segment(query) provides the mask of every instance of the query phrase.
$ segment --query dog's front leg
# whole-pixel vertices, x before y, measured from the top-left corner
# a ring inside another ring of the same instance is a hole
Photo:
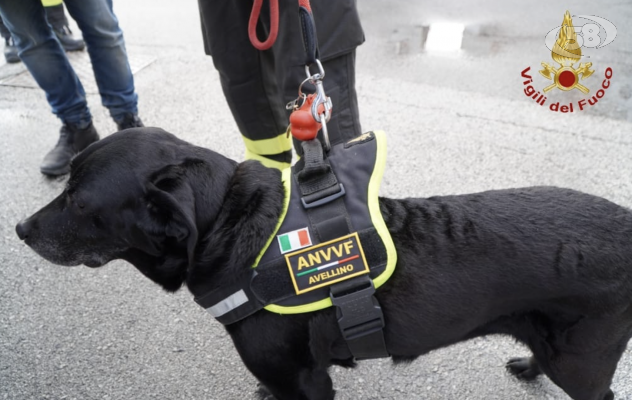
[[[258,392],[261,399],[273,400],[333,400],[335,395],[332,381],[327,371],[327,366],[315,361],[310,348],[309,320],[313,317],[309,314],[289,315],[281,316],[266,311],[262,311],[233,325],[226,326],[245,365],[274,398],[260,388]]]
[[[281,388],[270,389],[262,383],[260,383],[256,394],[260,400],[279,400],[290,399],[313,400],[333,400],[335,396],[335,391],[332,387],[332,381],[326,370],[304,370],[299,373],[299,391],[294,394],[290,393],[287,389],[287,382],[284,382]],[[272,391],[276,392],[273,395]]]

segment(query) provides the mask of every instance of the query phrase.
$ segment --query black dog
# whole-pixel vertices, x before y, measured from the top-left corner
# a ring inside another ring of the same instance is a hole
[[[530,348],[533,357],[510,359],[507,369],[521,379],[532,379],[543,372],[575,400],[613,400],[610,384],[618,362],[632,334],[632,212],[606,200],[571,190],[540,187],[421,199],[380,199],[381,209],[398,251],[398,263],[393,276],[376,294],[384,312],[386,345],[395,362],[409,361],[432,350],[475,337],[494,333],[509,334]],[[43,257],[59,265],[99,267],[114,259],[125,259],[168,291],[176,291],[185,283],[193,294],[203,293],[243,276],[274,229],[284,195],[279,173],[252,161],[237,163],[207,149],[195,147],[157,128],[140,128],[115,134],[94,144],[73,160],[67,188],[50,204],[17,225],[18,236]],[[226,327],[245,365],[277,399],[331,399],[335,396],[327,369],[333,364],[353,367],[353,359],[339,331],[333,307],[317,312],[281,316],[264,310]]]

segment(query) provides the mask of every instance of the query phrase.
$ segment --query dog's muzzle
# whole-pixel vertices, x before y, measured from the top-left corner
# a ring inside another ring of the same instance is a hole
[[[30,233],[32,229],[34,224],[30,218],[26,218],[18,223],[16,226],[16,232],[19,238],[24,241],[24,240],[28,239]]]

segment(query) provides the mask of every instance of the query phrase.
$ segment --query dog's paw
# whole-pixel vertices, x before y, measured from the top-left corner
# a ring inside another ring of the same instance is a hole
[[[526,381],[530,381],[535,379],[539,375],[542,373],[536,361],[531,357],[524,357],[522,358],[513,358],[508,361],[506,367],[508,371],[519,379]]]

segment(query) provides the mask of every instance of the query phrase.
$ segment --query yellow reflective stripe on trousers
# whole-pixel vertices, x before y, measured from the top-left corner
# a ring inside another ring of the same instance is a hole
[[[290,163],[276,161],[261,155],[253,153],[246,149],[246,153],[245,156],[246,160],[255,160],[259,161],[266,167],[271,168],[275,168],[282,171],[291,167]]]
[[[276,137],[270,139],[252,140],[242,136],[242,138],[248,151],[260,155],[273,155],[292,150],[292,140],[287,135],[285,131]]]
[[[60,4],[64,1],[60,0],[41,0],[43,6],[46,7],[56,6]]]

